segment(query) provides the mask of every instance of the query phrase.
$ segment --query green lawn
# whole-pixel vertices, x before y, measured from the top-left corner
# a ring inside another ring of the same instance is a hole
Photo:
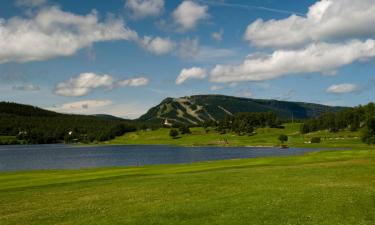
[[[299,224],[304,225],[315,224],[324,225],[347,224],[375,224],[375,149],[368,148],[346,151],[327,151],[312,153],[303,156],[233,160],[198,163],[186,165],[168,165],[99,169],[0,173],[0,225],[12,224],[21,225],[33,224],[38,225],[48,224],[81,225],[96,224],[100,225],[115,224],[159,224],[168,225],[185,224],[189,225],[194,224],[204,225],[221,224],[225,225],[234,224]]]
[[[10,141],[15,141],[18,139],[14,136],[0,136],[0,142],[4,142],[8,143]]]
[[[172,139],[169,135],[170,129],[164,128],[152,131],[140,131],[128,133],[115,139],[105,143],[110,144],[163,144],[171,145],[194,146],[220,145],[237,146],[275,146],[279,145],[278,136],[281,134],[285,134],[289,136],[288,145],[296,147],[342,147],[346,148],[359,147],[365,147],[366,145],[361,142],[358,132],[343,131],[335,133],[331,133],[327,131],[321,131],[303,135],[299,133],[300,124],[285,124],[285,129],[269,128],[261,128],[256,130],[256,134],[251,136],[246,135],[240,136],[232,133],[220,134],[211,128],[207,134],[203,128],[191,128],[192,134],[182,135],[176,139]],[[322,138],[322,142],[319,144],[312,144],[308,143],[314,135]],[[226,139],[228,143],[225,142]]]

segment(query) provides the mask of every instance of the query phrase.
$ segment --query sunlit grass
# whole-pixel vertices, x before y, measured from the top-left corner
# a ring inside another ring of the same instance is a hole
[[[0,173],[0,225],[16,224],[28,225],[59,224],[99,224],[200,224],[322,224],[332,225],[339,224],[375,224],[375,150],[358,149],[349,151],[330,151],[309,153],[303,156],[248,159],[207,162],[182,165],[169,165],[99,169],[44,171]]]

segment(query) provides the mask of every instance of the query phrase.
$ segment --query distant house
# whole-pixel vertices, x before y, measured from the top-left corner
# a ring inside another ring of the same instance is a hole
[[[169,122],[167,118],[166,118],[164,122],[164,126],[171,127],[172,127],[172,123]]]
[[[21,131],[17,134],[20,135],[27,135],[27,131]]]

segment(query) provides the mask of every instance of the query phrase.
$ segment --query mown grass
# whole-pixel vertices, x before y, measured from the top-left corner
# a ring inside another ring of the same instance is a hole
[[[0,142],[6,142],[15,141],[18,139],[14,136],[0,136]]]
[[[375,224],[375,150],[365,149],[346,151],[327,151],[311,153],[303,156],[216,161],[181,165],[169,165],[98,169],[0,173],[0,225],[18,224],[25,225],[62,224],[67,225],[110,224],[195,224],[204,225],[221,224],[225,225],[234,224],[301,224],[305,225],[312,224],[328,225],[343,224]]]
[[[207,146],[211,145],[234,146],[276,146],[280,145],[278,138],[280,134],[286,134],[289,138],[288,145],[294,147],[341,147],[345,148],[360,147],[366,147],[366,145],[361,142],[359,132],[341,131],[336,133],[332,133],[327,131],[321,131],[303,135],[299,133],[300,124],[297,123],[293,124],[285,124],[285,129],[271,128],[260,128],[256,130],[256,134],[251,136],[247,135],[243,135],[241,136],[233,133],[221,134],[217,132],[212,128],[209,129],[208,133],[202,128],[191,128],[192,134],[181,135],[176,139],[170,138],[169,133],[170,129],[165,128],[149,131],[140,131],[128,133],[115,139],[105,143],[110,144],[128,144],[132,145],[147,144],[162,144],[188,146]],[[312,137],[321,137],[322,141],[318,144],[313,144],[309,143]]]

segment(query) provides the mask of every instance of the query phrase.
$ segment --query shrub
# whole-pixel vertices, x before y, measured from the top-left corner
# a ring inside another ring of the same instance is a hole
[[[312,137],[311,139],[311,143],[320,143],[321,141],[321,137]]]
[[[175,129],[171,129],[169,133],[169,134],[172,138],[176,138],[179,134],[179,132]]]
[[[288,136],[284,134],[281,134],[278,138],[279,142],[280,140],[282,144],[287,141],[288,141]]]
[[[187,126],[183,126],[179,128],[180,133],[183,134],[191,134],[190,128]]]

